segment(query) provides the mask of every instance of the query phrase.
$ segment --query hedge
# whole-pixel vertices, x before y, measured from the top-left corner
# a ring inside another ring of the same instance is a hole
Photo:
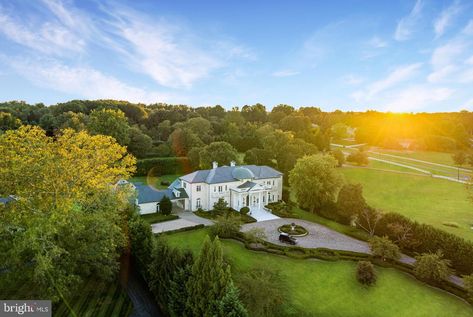
[[[189,173],[191,169],[188,157],[157,157],[151,158],[141,159],[137,161],[136,167],[136,171],[135,176],[159,176],[171,174],[180,174]]]

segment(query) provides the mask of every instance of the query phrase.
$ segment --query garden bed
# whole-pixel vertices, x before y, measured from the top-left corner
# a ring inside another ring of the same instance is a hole
[[[200,210],[202,211],[198,211],[194,212],[194,214],[200,217],[212,220],[216,220],[219,216],[224,216],[225,212],[217,212],[213,210],[211,211],[206,211]],[[242,222],[245,223],[253,223],[258,221],[254,218],[246,214],[243,214],[234,210],[230,210],[226,212],[238,218],[239,217]]]
[[[294,237],[302,237],[308,235],[308,230],[303,227],[299,225],[285,224],[287,225],[280,226],[278,229],[279,232],[288,234]]]
[[[168,221],[179,219],[179,216],[171,214],[172,215],[165,215],[158,213],[150,213],[152,214],[147,214],[141,215],[142,218],[150,224],[158,223]]]

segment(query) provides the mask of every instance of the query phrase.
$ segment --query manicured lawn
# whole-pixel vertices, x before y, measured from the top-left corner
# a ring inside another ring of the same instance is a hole
[[[151,224],[156,223],[173,220],[180,218],[176,215],[165,215],[158,213],[151,213],[153,214],[149,214],[141,215],[141,219],[142,218],[146,221]]]
[[[285,278],[288,285],[287,294],[287,300],[284,305],[285,314],[303,312],[308,316],[473,316],[473,309],[467,304],[455,297],[444,292],[428,287],[409,276],[396,270],[377,267],[378,279],[376,286],[369,288],[362,287],[355,279],[356,263],[343,261],[335,262],[328,262],[309,260],[299,260],[246,250],[241,244],[234,241],[222,241],[225,256],[232,265],[233,279],[238,280],[239,273],[257,267],[265,266],[280,271]],[[199,250],[208,229],[199,230],[178,233],[167,236],[168,241],[173,245],[180,248],[189,248],[195,252]]]
[[[116,317],[127,316],[131,313],[133,306],[131,301],[126,293],[117,281],[109,282],[98,281],[97,279],[91,278],[84,283],[78,290],[77,294],[67,301],[71,309],[63,302],[53,306],[53,316],[76,316],[105,317],[112,316]],[[28,293],[28,289],[32,287],[29,283],[25,283],[20,287],[13,287],[9,290],[5,289],[0,290],[0,298],[6,299],[7,298],[18,299],[29,298]]]
[[[452,154],[443,152],[421,151],[400,151],[384,149],[373,149],[373,151],[394,155],[406,157],[421,160],[427,161],[439,164],[442,164],[454,166],[455,165],[452,158]]]
[[[348,182],[363,184],[364,195],[368,203],[374,207],[387,211],[397,212],[420,222],[429,224],[473,241],[473,232],[470,228],[473,224],[473,205],[469,200],[465,185],[449,181],[427,177],[401,174],[366,169],[342,168],[341,171]],[[455,222],[459,224],[459,228],[454,228],[443,225],[444,222]]]
[[[164,189],[168,188],[169,185],[161,185],[162,180],[163,181],[167,181],[171,183],[176,179],[183,175],[177,174],[168,174],[170,175],[165,175],[157,177],[152,177],[142,176],[132,177],[129,182],[139,182],[144,184],[148,184],[158,189]]]

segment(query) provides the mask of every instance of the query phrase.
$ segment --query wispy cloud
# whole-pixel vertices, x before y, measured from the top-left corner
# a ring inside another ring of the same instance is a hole
[[[368,42],[369,45],[374,48],[383,48],[388,46],[387,42],[383,40],[377,36],[373,36]]]
[[[128,100],[134,102],[145,102],[150,103],[155,102],[168,101],[172,99],[169,95],[153,91],[148,91],[125,83],[112,76],[103,73],[93,68],[85,66],[68,66],[53,59],[14,59],[8,58],[9,65],[18,73],[26,78],[39,87],[48,88],[69,94],[92,99],[117,99]],[[7,59],[3,55],[2,60]]]
[[[463,33],[467,35],[473,35],[473,19],[471,20],[470,20],[463,30]]]
[[[384,102],[384,110],[397,112],[408,111],[413,111],[423,109],[428,106],[431,107],[436,103],[448,100],[454,93],[453,89],[442,87],[431,87],[423,85],[417,85],[419,86],[414,86],[404,89],[393,95]]]
[[[422,0],[417,0],[413,8],[408,15],[400,19],[398,23],[395,31],[394,38],[398,41],[404,41],[410,39],[413,32],[412,30],[419,19],[421,15],[423,4]]]
[[[272,73],[272,76],[277,77],[289,77],[294,76],[299,74],[300,72],[287,69],[289,70],[283,70],[277,71]]]
[[[367,85],[365,89],[357,91],[351,95],[357,102],[364,101],[368,101],[372,100],[375,96],[382,92],[410,79],[414,76],[422,65],[422,63],[413,63],[415,64],[404,65],[398,67],[392,71],[384,78],[373,82]]]
[[[429,82],[436,83],[447,80],[456,79],[452,76],[463,69],[462,65],[462,56],[464,56],[465,51],[469,44],[461,38],[457,38],[448,42],[445,44],[434,49],[431,58],[432,71],[427,78]],[[463,59],[465,62],[469,62],[467,60]]]
[[[455,17],[457,15],[461,12],[462,8],[458,0],[455,0],[452,5],[451,5],[442,11],[437,19],[435,20],[434,25],[434,30],[437,38],[443,35],[445,31]]]

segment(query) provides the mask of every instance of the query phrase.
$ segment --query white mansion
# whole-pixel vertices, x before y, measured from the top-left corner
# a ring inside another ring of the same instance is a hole
[[[174,203],[185,210],[195,211],[200,208],[204,210],[211,210],[219,198],[223,198],[229,206],[238,211],[243,207],[247,206],[252,211],[261,210],[267,203],[282,200],[283,174],[271,167],[251,165],[237,166],[233,162],[228,166],[219,167],[215,161],[211,170],[199,170],[176,179],[166,190],[157,191],[146,185],[135,184],[138,194],[138,203],[141,214],[156,212],[158,203],[164,195],[168,196]]]

